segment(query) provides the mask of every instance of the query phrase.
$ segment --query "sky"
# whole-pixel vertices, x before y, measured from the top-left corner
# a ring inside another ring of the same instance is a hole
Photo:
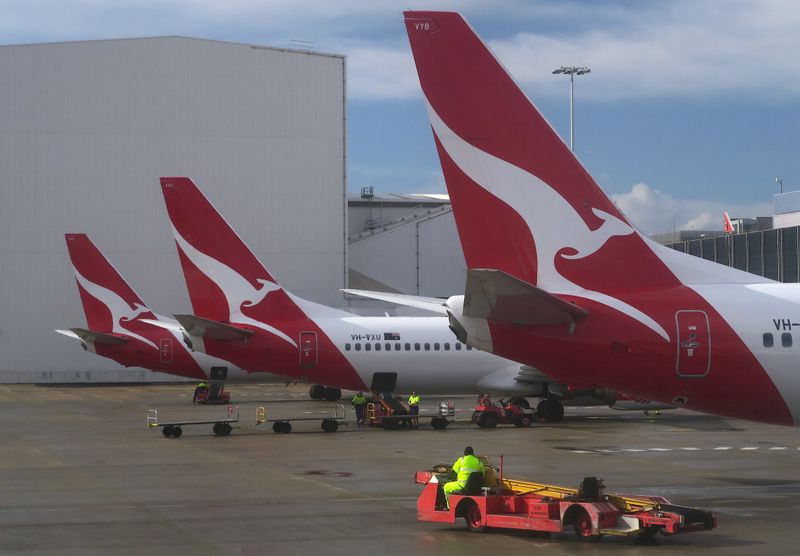
[[[569,142],[569,78],[551,74],[561,65],[589,66],[592,73],[575,79],[575,152],[594,178],[638,227],[648,233],[685,229],[721,229],[723,210],[736,217],[773,215],[773,196],[782,177],[785,191],[800,189],[800,20],[800,3],[793,0],[564,0],[451,0],[405,1],[382,0],[0,0],[0,44],[172,35],[179,35],[281,47],[309,40],[315,51],[347,55],[349,190],[372,185],[378,193],[437,193],[446,191],[402,21],[404,9],[459,10],[499,58],[561,137]]]

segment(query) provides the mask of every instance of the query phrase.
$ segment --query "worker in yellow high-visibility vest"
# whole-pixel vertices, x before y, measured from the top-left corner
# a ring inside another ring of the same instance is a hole
[[[474,454],[473,448],[469,446],[464,449],[464,455],[456,460],[452,467],[454,473],[456,473],[456,480],[444,484],[443,490],[447,507],[449,508],[449,501],[450,495],[454,492],[463,490],[470,476],[474,472],[478,472],[485,473],[485,466]]]
[[[412,428],[418,428],[418,417],[419,411],[420,397],[416,391],[412,391],[412,392],[408,399],[409,410],[409,414],[411,417],[411,424],[410,422]]]

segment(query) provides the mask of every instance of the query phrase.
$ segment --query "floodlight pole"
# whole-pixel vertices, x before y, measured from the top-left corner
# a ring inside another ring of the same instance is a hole
[[[591,69],[587,67],[562,66],[551,73],[556,74],[568,74],[570,78],[570,150],[574,151],[574,76],[587,74],[591,72]]]

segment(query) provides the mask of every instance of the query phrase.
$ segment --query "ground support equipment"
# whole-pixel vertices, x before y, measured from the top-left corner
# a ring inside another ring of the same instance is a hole
[[[345,413],[344,406],[340,404],[335,406],[333,415],[325,417],[293,417],[266,419],[266,415],[263,407],[259,407],[257,414],[257,426],[266,423],[272,423],[272,428],[275,433],[284,434],[289,434],[292,430],[291,422],[296,421],[321,421],[321,427],[324,432],[336,432],[341,424],[345,421]]]
[[[238,423],[239,419],[239,407],[227,406],[227,417],[222,419],[208,420],[182,421],[175,421],[163,423],[158,421],[158,409],[147,409],[147,427],[152,428],[161,427],[163,436],[178,438],[182,435],[182,427],[196,425],[213,425],[212,429],[215,435],[222,436],[227,436],[233,431],[233,424]]]
[[[437,409],[438,413],[431,420],[431,425],[433,429],[442,430],[446,428],[451,421],[449,418],[455,418],[455,409],[453,401],[441,401],[439,404]]]
[[[708,530],[716,528],[716,516],[711,512],[695,508],[673,505],[665,498],[658,496],[629,496],[603,493],[604,486],[601,480],[591,477],[585,478],[578,489],[511,479],[497,479],[494,470],[488,469],[483,480],[484,486],[468,492],[452,493],[447,509],[440,485],[452,479],[451,473],[441,473],[448,466],[439,466],[435,471],[417,471],[414,482],[425,486],[417,502],[418,520],[454,524],[459,516],[464,518],[469,530],[479,532],[488,528],[529,530],[560,534],[572,530],[580,539],[594,539],[607,535],[650,537],[660,532],[665,535]]]
[[[482,428],[494,428],[499,424],[512,424],[518,427],[529,427],[532,423],[536,414],[530,409],[517,404],[512,403],[511,401],[494,403],[487,396],[483,396],[473,411],[472,421]]]

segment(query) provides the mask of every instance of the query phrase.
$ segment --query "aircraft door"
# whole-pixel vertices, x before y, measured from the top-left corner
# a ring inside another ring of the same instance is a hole
[[[688,378],[697,378],[706,376],[710,370],[711,356],[710,345],[711,337],[708,317],[704,311],[696,310],[683,310],[677,312],[675,316],[677,329],[677,352],[676,371],[678,376]]]
[[[159,341],[160,363],[171,363],[173,354],[172,353],[172,339],[167,338],[165,339],[160,339]]]
[[[300,332],[300,367],[312,367],[316,366],[318,359],[318,355],[317,336],[316,332]]]

